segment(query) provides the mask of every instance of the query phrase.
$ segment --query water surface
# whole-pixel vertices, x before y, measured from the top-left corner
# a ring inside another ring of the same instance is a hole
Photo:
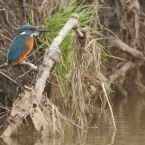
[[[71,135],[66,133],[65,137],[56,137],[55,139],[50,137],[43,138],[43,142],[36,134],[32,126],[29,130],[24,136],[13,139],[10,138],[0,139],[0,145],[112,145],[110,144],[117,145],[145,145],[145,101],[144,97],[135,96],[135,97],[122,98],[116,97],[112,100],[113,108],[114,115],[117,129],[116,132],[112,129],[111,129],[109,125],[103,121],[101,121],[99,125],[96,125],[97,119],[96,113],[91,125],[91,127],[85,132],[80,132],[79,134],[71,136]]]

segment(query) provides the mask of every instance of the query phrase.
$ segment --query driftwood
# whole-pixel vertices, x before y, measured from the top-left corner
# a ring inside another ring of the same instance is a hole
[[[129,61],[128,62],[124,64],[121,68],[115,71],[115,73],[113,73],[113,74],[109,76],[109,80],[111,83],[117,79],[117,78],[121,76],[125,76],[128,70],[129,70],[136,66],[133,62]]]
[[[60,113],[58,109],[54,104],[50,102],[48,98],[43,95],[43,93],[46,83],[47,79],[49,76],[50,71],[52,67],[58,59],[58,58],[60,54],[59,46],[70,30],[73,29],[75,30],[77,35],[79,35],[79,37],[83,37],[83,33],[79,32],[78,25],[78,18],[79,18],[77,14],[73,14],[66,24],[65,25],[61,30],[54,40],[51,45],[48,49],[47,53],[44,58],[42,66],[39,70],[36,80],[36,82],[34,87],[28,87],[26,88],[30,88],[25,90],[23,94],[20,94],[20,96],[14,103],[12,108],[11,113],[7,120],[10,123],[5,130],[1,136],[2,137],[8,137],[12,135],[18,128],[22,123],[24,119],[25,120],[27,124],[26,118],[29,114],[35,126],[36,130],[40,131],[43,127],[42,135],[49,135],[51,130],[52,135],[56,132],[60,133],[58,134],[63,134],[61,120],[65,120],[66,121],[71,122]]]
[[[117,47],[121,49],[125,52],[126,52],[130,53],[133,57],[141,59],[145,59],[145,57],[142,55],[144,54],[139,51],[131,47],[118,38],[114,37],[115,36],[110,36],[109,38],[111,41],[112,45]]]

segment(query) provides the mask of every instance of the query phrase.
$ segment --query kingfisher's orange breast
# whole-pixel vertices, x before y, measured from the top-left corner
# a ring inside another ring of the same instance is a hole
[[[24,59],[23,58],[29,53],[30,53],[31,49],[32,50],[34,43],[33,36],[29,36],[29,37],[25,42],[25,47],[24,51],[20,54],[20,58]]]
[[[25,56],[29,53],[30,53],[31,49],[32,50],[34,43],[33,36],[29,36],[27,40],[25,42],[25,47],[24,51],[20,54],[18,58],[14,60],[10,63],[10,67],[11,67],[15,64],[23,60]]]

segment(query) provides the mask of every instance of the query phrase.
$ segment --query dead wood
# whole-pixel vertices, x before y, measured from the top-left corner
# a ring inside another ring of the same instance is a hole
[[[109,99],[105,88],[105,84],[104,83],[100,84],[102,85],[102,88],[105,96],[108,104],[109,106],[110,111],[112,120],[112,128],[113,126],[116,131],[116,126],[114,117],[112,109],[111,104]]]
[[[112,46],[114,46],[121,49],[125,52],[126,52],[130,53],[133,57],[141,59],[145,59],[145,58],[142,52],[139,51],[131,47],[118,38],[114,37],[115,36],[110,36],[109,39],[111,40]]]
[[[118,77],[123,76],[124,78],[126,74],[129,69],[131,69],[136,66],[133,62],[129,61],[125,63],[121,68],[116,70],[114,74],[113,72],[113,74],[109,76],[109,79],[111,83],[115,81]]]
[[[19,63],[14,66],[14,67],[18,65],[21,66],[28,66],[29,68],[29,72],[32,71],[36,71],[38,68],[38,66],[36,66],[33,64],[29,62],[21,62]],[[5,64],[0,65],[0,69],[4,69],[2,68],[6,69],[7,67],[7,63],[3,63]]]

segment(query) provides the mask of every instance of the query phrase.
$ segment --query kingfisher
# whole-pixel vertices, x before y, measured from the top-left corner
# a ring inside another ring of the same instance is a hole
[[[32,25],[26,24],[21,26],[20,26],[16,33],[16,34],[8,50],[6,58],[7,66],[7,70],[10,66],[10,68],[14,65],[18,63],[23,61],[24,57],[28,54],[29,54],[33,47],[34,43],[34,41],[33,36],[37,36],[40,34],[38,33],[45,32],[50,32],[50,30],[39,29]]]

